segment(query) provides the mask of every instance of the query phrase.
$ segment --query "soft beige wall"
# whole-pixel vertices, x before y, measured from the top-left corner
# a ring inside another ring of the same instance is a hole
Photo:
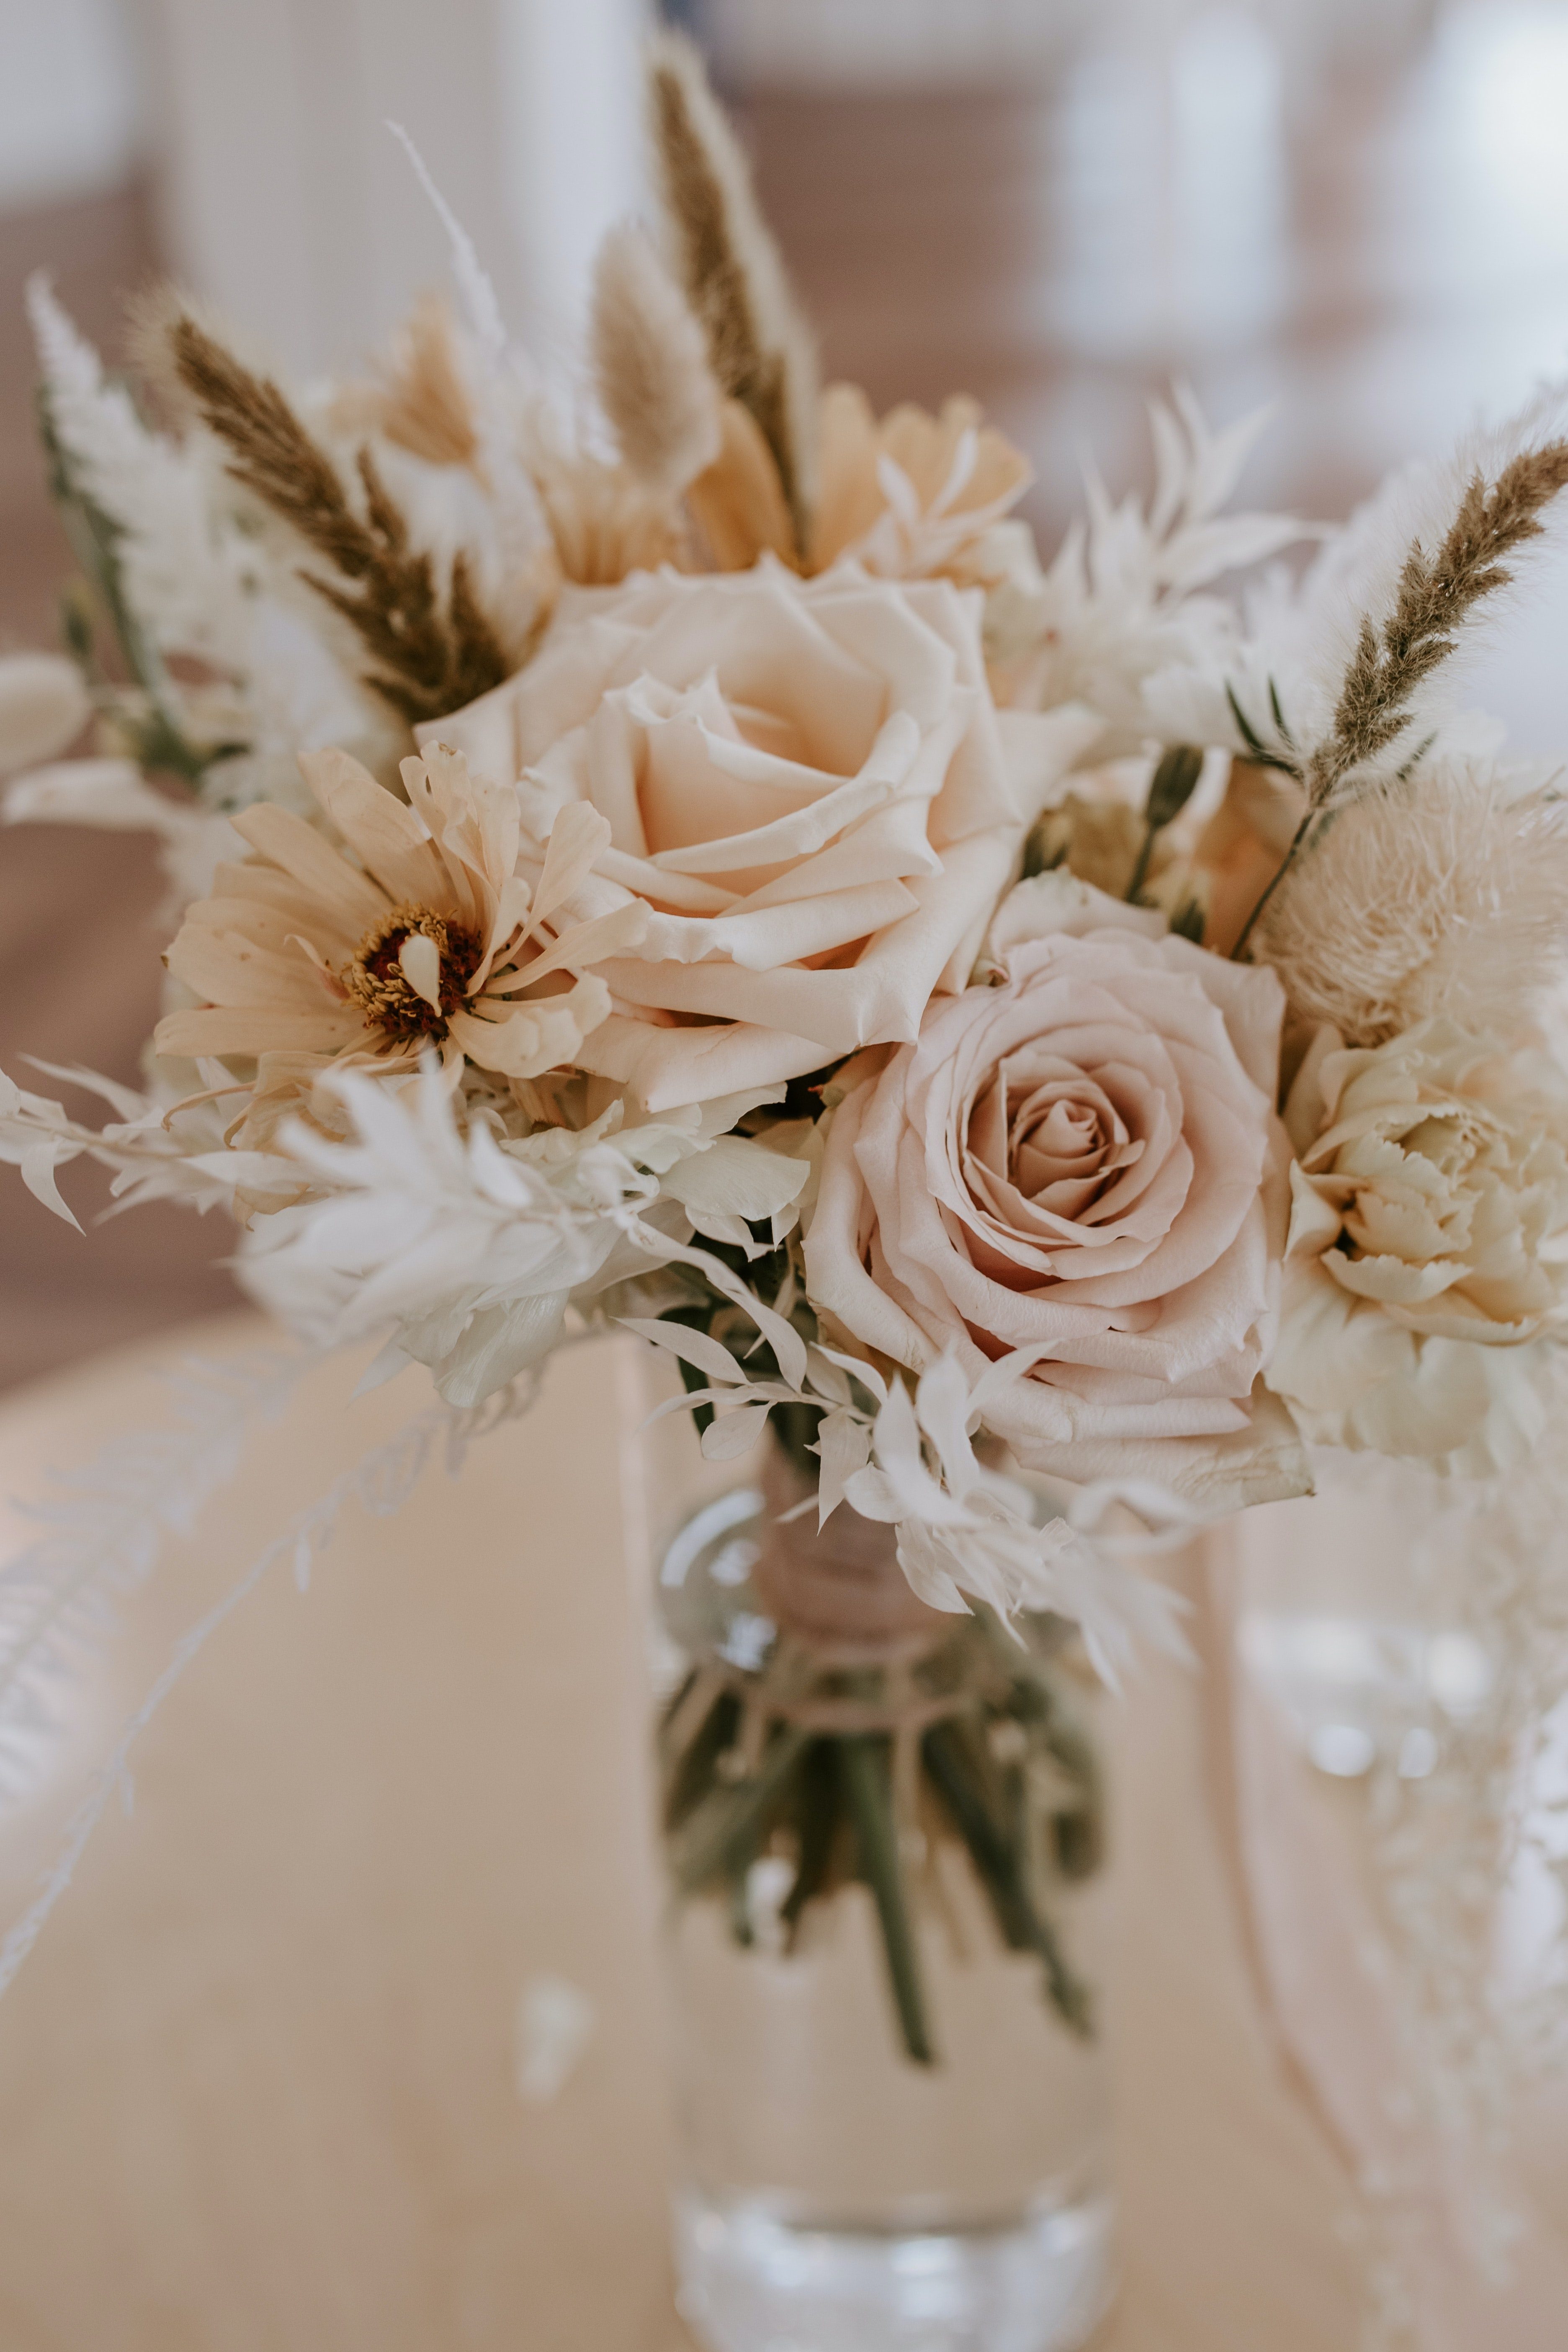
[[[176,268],[294,369],[319,369],[381,336],[420,288],[447,275],[447,240],[386,121],[405,125],[447,200],[474,236],[514,334],[557,333],[602,228],[637,202],[637,52],[648,11],[644,0],[151,0],[167,246]]]

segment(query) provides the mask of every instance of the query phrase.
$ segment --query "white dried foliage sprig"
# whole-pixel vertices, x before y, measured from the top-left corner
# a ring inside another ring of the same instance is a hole
[[[68,1118],[60,1102],[23,1090],[0,1071],[0,1163],[16,1166],[25,1184],[40,1202],[72,1226],[79,1222],[58,1191],[58,1170],[85,1156],[115,1171],[111,1191],[117,1211],[163,1198],[177,1199],[198,1211],[232,1206],[237,1188],[253,1183],[289,1198],[300,1181],[280,1160],[227,1150],[224,1141],[225,1107],[221,1101],[202,1099],[186,1107],[123,1087],[89,1071],[39,1065],[47,1072],[103,1098],[119,1116],[97,1129]],[[220,1065],[207,1066],[212,1086],[233,1087],[227,1073]]]
[[[226,527],[219,474],[204,445],[174,442],[143,424],[125,386],[107,379],[99,355],[62,309],[44,272],[28,279],[26,301],[41,368],[49,421],[76,485],[116,528],[116,557],[134,619],[160,650],[200,654],[224,667],[241,674],[251,657],[249,599],[257,584],[257,557],[238,532]]]
[[[1306,1023],[1331,1023],[1352,1045],[1377,1045],[1441,1012],[1469,1031],[1511,1038],[1562,972],[1568,939],[1568,803],[1552,790],[1522,791],[1497,772],[1434,761],[1405,782],[1393,782],[1338,812],[1271,899],[1256,942],[1256,954],[1278,971],[1296,1015]]]
[[[1078,1623],[1093,1664],[1110,1686],[1145,1648],[1188,1656],[1180,1623],[1184,1602],[1133,1563],[1168,1535],[1185,1541],[1194,1523],[1184,1506],[1150,1485],[1102,1485],[1083,1490],[1069,1514],[1038,1522],[1028,1488],[979,1462],[972,1443],[988,1405],[1046,1351],[1024,1349],[999,1361],[971,1389],[955,1358],[945,1355],[921,1375],[914,1391],[865,1360],[818,1343],[781,1350],[768,1324],[783,1379],[754,1379],[716,1338],[671,1322],[626,1316],[623,1325],[702,1372],[710,1384],[670,1401],[656,1415],[710,1407],[713,1416],[700,1441],[706,1457],[728,1462],[748,1452],[760,1440],[774,1408],[805,1404],[819,1409],[818,1525],[843,1506],[895,1529],[899,1561],[916,1593],[934,1609],[963,1613],[971,1596],[1006,1619],[1020,1610],[1053,1612]],[[1109,1529],[1119,1509],[1130,1512],[1140,1532],[1131,1546]]]
[[[200,1509],[232,1475],[255,1427],[279,1415],[315,1356],[270,1350],[217,1361],[185,1359],[164,1376],[174,1411],[170,1425],[110,1441],[86,1466],[59,1475],[56,1498],[18,1507],[46,1530],[0,1570],[0,1795],[20,1794],[29,1786],[55,1727],[51,1688],[72,1674],[83,1652],[113,1628],[116,1600],[141,1585],[155,1567],[169,1535],[187,1533]]]
[[[403,1507],[435,1457],[442,1455],[450,1475],[457,1475],[470,1443],[528,1409],[538,1383],[518,1383],[499,1393],[478,1412],[458,1412],[439,1403],[426,1408],[391,1440],[373,1447],[322,1496],[309,1505],[248,1566],[223,1596],[181,1636],[163,1670],[129,1721],[68,1826],[59,1853],[40,1884],[36,1896],[0,1943],[0,1997],[8,1990],[69,1885],[93,1832],[116,1793],[130,1801],[133,1752],[168,1696],[216,1633],[276,1566],[289,1560],[301,1592],[308,1589],[314,1563],[333,1537],[344,1510],[354,1504],[374,1517],[393,1517]]]
[[[1228,602],[1203,592],[1223,574],[1256,564],[1313,532],[1294,517],[1261,512],[1222,513],[1268,415],[1260,410],[1217,432],[1211,432],[1189,387],[1177,385],[1169,403],[1150,404],[1157,478],[1148,507],[1134,494],[1114,503],[1094,467],[1086,467],[1086,515],[1073,522],[1047,572],[994,593],[987,608],[987,642],[1008,677],[1007,699],[1041,709],[1082,700],[1109,721],[1097,755],[1107,759],[1142,749],[1152,737],[1170,742],[1225,740],[1225,732],[1194,730],[1194,695],[1224,711],[1223,678],[1241,656],[1236,615]]]
[[[597,392],[626,465],[651,488],[677,497],[719,456],[721,391],[711,371],[703,331],[647,235],[634,223],[611,229],[602,243],[595,263],[590,337]]]
[[[807,1175],[806,1164],[722,1131],[752,1097],[708,1106],[705,1112],[626,1128],[619,1103],[584,1130],[551,1128],[516,1139],[475,1115],[461,1133],[442,1079],[428,1071],[416,1086],[397,1091],[345,1073],[338,1087],[357,1132],[353,1143],[334,1144],[297,1121],[285,1129],[288,1160],[267,1155],[276,1184],[279,1170],[305,1178],[318,1197],[259,1221],[240,1255],[241,1280],[292,1328],[321,1342],[389,1331],[385,1370],[413,1360],[426,1364],[447,1401],[468,1406],[546,1354],[560,1340],[568,1307],[586,1307],[602,1288],[665,1264],[696,1264],[724,1295],[756,1317],[759,1305],[717,1260],[685,1244],[693,1226],[711,1221],[727,1240],[727,1219],[786,1220]]]

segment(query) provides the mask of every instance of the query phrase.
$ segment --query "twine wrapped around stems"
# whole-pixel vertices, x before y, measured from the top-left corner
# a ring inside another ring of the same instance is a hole
[[[819,1531],[816,1508],[816,1484],[780,1445],[769,1446],[763,1475],[766,1531],[750,1578],[763,1609],[781,1633],[812,1649],[819,1665],[886,1665],[927,1653],[952,1635],[955,1619],[931,1608],[913,1592],[897,1559],[894,1528],[865,1518],[842,1504]]]

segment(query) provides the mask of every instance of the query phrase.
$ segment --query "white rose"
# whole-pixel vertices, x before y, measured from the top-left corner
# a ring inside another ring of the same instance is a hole
[[[420,731],[465,751],[475,773],[519,782],[527,825],[541,838],[562,803],[587,800],[609,821],[612,841],[572,905],[580,920],[622,914],[613,950],[598,965],[615,1008],[583,1047],[582,1066],[625,1086],[652,1111],[805,1075],[868,1044],[912,1040],[933,991],[962,989],[1026,824],[1099,727],[1088,713],[998,714],[990,700],[979,638],[980,597],[942,580],[894,583],[847,565],[806,583],[769,559],[749,573],[692,577],[668,572],[567,600],[541,652],[523,672],[466,710]],[[628,903],[647,909],[639,938],[623,919]]]
[[[1280,1339],[1268,1376],[1310,1440],[1444,1459],[1451,1469],[1482,1475],[1524,1458],[1539,1432],[1542,1412],[1537,1381],[1542,1346],[1563,1328],[1568,1300],[1568,1083],[1544,1053],[1505,1053],[1439,1016],[1375,1049],[1344,1050],[1332,1029],[1321,1030],[1292,1091],[1286,1116],[1297,1153]]]

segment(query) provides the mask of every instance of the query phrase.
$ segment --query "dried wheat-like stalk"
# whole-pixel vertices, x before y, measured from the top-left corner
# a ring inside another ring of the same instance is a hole
[[[1568,484],[1568,439],[1557,438],[1510,458],[1489,485],[1478,469],[1464,488],[1458,511],[1435,555],[1428,557],[1418,540],[1411,545],[1401,572],[1391,611],[1380,624],[1364,613],[1329,731],[1297,769],[1308,794],[1305,814],[1286,857],[1245,924],[1233,953],[1239,958],[1277,888],[1328,810],[1345,798],[1350,780],[1387,751],[1411,722],[1413,700],[1421,683],[1456,649],[1458,631],[1480,602],[1508,583],[1513,575],[1501,560],[1542,532],[1542,511]]]
[[[720,391],[711,370],[704,331],[646,235],[633,224],[611,230],[601,245],[595,264],[590,339],[600,399],[627,467],[648,487],[678,497],[720,452]]]
[[[752,414],[771,453],[795,523],[797,544],[805,544],[815,394],[815,366],[809,337],[793,300],[777,248],[761,216],[744,159],[710,89],[700,55],[687,39],[668,34],[653,44],[650,69],[650,110],[660,190],[687,294],[705,332],[711,368],[722,389]]]
[[[1409,723],[1411,700],[1418,686],[1455,648],[1457,631],[1477,604],[1510,580],[1500,560],[1542,532],[1541,512],[1568,483],[1568,439],[1521,452],[1504,467],[1489,488],[1478,471],[1467,484],[1458,513],[1435,557],[1427,558],[1418,542],[1412,546],[1401,575],[1393,611],[1380,627],[1364,616],[1328,738],[1315,749],[1305,771],[1310,800],[1316,809],[1326,806],[1351,771],[1383,753]]]
[[[174,367],[206,425],[231,451],[230,473],[331,564],[345,585],[304,570],[301,575],[354,629],[375,665],[365,680],[411,724],[458,709],[505,678],[509,666],[497,635],[476,603],[463,553],[453,558],[445,613],[441,608],[429,554],[410,548],[406,520],[385,488],[368,447],[357,457],[365,513],[355,512],[334,465],[305,428],[275,383],[250,371],[186,312],[168,329]]]

